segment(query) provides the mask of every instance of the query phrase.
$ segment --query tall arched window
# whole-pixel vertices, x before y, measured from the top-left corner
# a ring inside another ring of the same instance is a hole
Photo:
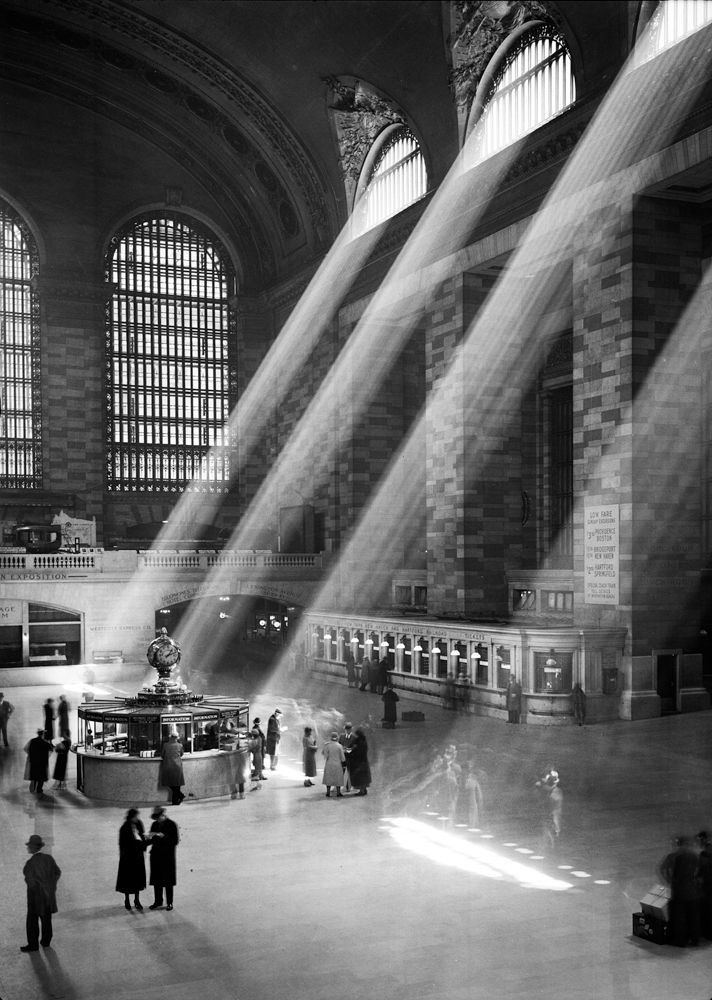
[[[107,316],[107,369],[108,489],[115,491],[147,490],[169,492],[187,489],[204,492],[226,492],[230,482],[232,442],[227,427],[230,410],[235,402],[236,390],[234,309],[231,304],[236,279],[227,253],[216,238],[202,227],[172,213],[138,217],[113,238],[107,256],[107,280],[114,285]]]
[[[395,215],[423,196],[427,190],[427,174],[424,159],[418,141],[406,126],[395,126],[384,131],[378,144],[366,160],[363,179],[355,206],[356,231],[360,233]]]
[[[559,113],[575,101],[576,91],[569,53],[561,36],[550,26],[539,24],[522,35],[490,77],[484,99],[476,103],[474,110],[477,119],[475,123],[476,134],[472,138],[472,160],[478,162],[494,154],[534,130]]]
[[[712,0],[660,0],[655,9],[649,22],[647,32],[643,40],[640,53],[640,62],[653,57],[712,21]]]
[[[2,229],[0,249],[0,287],[2,298],[0,306],[0,487],[12,489],[40,488],[42,484],[41,441],[40,350],[39,307],[35,284],[39,271],[39,258],[35,242],[25,222],[4,202],[0,200],[0,222]]]

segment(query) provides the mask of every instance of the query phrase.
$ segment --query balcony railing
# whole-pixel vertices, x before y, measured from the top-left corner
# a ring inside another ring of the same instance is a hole
[[[323,563],[323,555],[310,553],[300,554],[276,553],[264,550],[235,551],[195,550],[118,550],[90,549],[79,553],[61,552],[43,554],[14,551],[0,552],[0,573],[12,575],[17,574],[62,572],[89,573],[131,573],[139,569],[202,572],[217,567],[268,572],[321,570]]]

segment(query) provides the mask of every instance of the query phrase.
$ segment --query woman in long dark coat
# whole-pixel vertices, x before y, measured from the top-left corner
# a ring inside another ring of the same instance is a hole
[[[163,891],[165,887],[167,910],[173,910],[173,888],[176,883],[176,866],[175,853],[179,838],[178,828],[175,822],[168,818],[163,808],[159,807],[152,813],[153,822],[150,829],[151,840],[150,863],[150,883],[154,888],[154,902],[149,908],[153,910],[163,906]]]
[[[365,733],[360,727],[355,730],[355,738],[349,754],[348,764],[351,783],[353,788],[359,788],[358,795],[365,796],[371,783],[371,773],[368,758],[368,747]]]
[[[119,850],[120,856],[116,886],[116,891],[125,894],[125,906],[128,911],[132,908],[129,897],[133,893],[135,908],[139,910],[143,909],[139,899],[139,894],[146,886],[146,879],[144,853],[147,845],[143,824],[139,818],[139,809],[132,808],[127,811],[125,820],[119,830]]]
[[[181,789],[185,782],[181,758],[184,752],[182,744],[178,740],[177,735],[172,733],[167,742],[163,744],[161,751],[162,762],[160,772],[160,781],[162,786],[170,788],[172,796],[172,805],[179,805],[185,797]]]

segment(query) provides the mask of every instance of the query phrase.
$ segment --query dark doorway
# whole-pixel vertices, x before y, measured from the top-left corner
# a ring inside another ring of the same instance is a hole
[[[656,653],[657,673],[657,693],[661,700],[661,714],[665,715],[675,713],[677,709],[678,680],[677,657],[676,653]]]

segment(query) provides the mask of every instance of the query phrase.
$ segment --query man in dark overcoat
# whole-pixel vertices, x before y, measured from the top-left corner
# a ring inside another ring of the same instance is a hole
[[[522,690],[521,685],[514,674],[512,672],[506,691],[506,705],[508,713],[508,722],[518,724],[520,721]]]
[[[176,883],[176,847],[179,841],[178,825],[167,816],[164,808],[158,807],[152,812],[150,866],[150,883],[154,888],[154,903],[149,907],[152,911],[163,906],[163,890],[165,889],[166,907],[169,911],[173,909],[173,890]]]
[[[280,709],[276,708],[268,720],[266,738],[265,753],[270,756],[270,770],[276,770],[278,762],[279,747],[282,729],[280,719],[282,713]]]
[[[185,782],[181,757],[184,752],[183,746],[178,740],[176,733],[171,733],[170,737],[164,744],[161,751],[162,760],[160,781],[163,786],[171,789],[173,805],[180,805],[185,797],[181,790]]]
[[[30,782],[30,791],[42,796],[44,783],[48,780],[48,766],[49,758],[53,751],[53,746],[45,737],[45,729],[38,729],[36,736],[27,743],[25,749],[27,753],[27,771],[25,776]]]
[[[62,873],[51,855],[41,853],[44,843],[40,835],[32,834],[26,844],[30,857],[22,870],[27,886],[27,911],[26,922],[27,944],[21,947],[21,952],[38,952],[40,942],[44,948],[49,947],[53,936],[52,914],[57,912],[56,895],[56,885]]]

